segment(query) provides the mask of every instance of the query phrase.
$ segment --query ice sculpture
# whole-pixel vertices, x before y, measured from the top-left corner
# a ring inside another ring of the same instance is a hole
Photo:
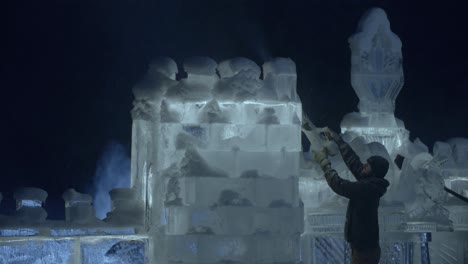
[[[413,143],[409,139],[409,132],[405,128],[402,121],[394,117],[395,100],[403,84],[401,43],[398,37],[392,32],[385,12],[378,8],[374,8],[365,13],[359,23],[357,32],[349,40],[352,55],[351,79],[353,87],[360,100],[358,113],[354,112],[346,115],[341,124],[342,136],[352,147],[363,161],[371,155],[383,156],[390,161],[390,168],[386,178],[392,183],[387,193],[381,200],[379,215],[382,254],[381,263],[430,263],[466,263],[467,258],[464,254],[468,248],[468,240],[461,232],[466,231],[468,222],[468,204],[448,195],[444,190],[445,184],[460,194],[466,194],[468,174],[468,140],[458,138],[436,143],[431,154],[428,147],[417,138]],[[308,153],[303,157],[299,182],[300,195],[304,203],[305,231],[302,237],[302,258],[305,263],[349,263],[350,249],[342,238],[346,200],[334,194],[328,187],[318,166]],[[353,180],[340,155],[331,158],[332,165],[342,177]],[[398,156],[404,159],[400,168],[393,160]]]
[[[351,84],[359,98],[359,113],[354,112],[346,115],[343,119],[341,125],[342,133],[346,133],[351,139],[361,135],[368,142],[380,142],[386,147],[390,155],[394,158],[396,150],[408,141],[409,133],[405,128],[403,122],[394,116],[395,101],[404,83],[402,63],[401,40],[391,31],[389,22],[385,12],[379,8],[372,8],[364,14],[358,24],[357,32],[348,39],[351,51]]]
[[[296,80],[295,65],[290,59],[278,58],[263,64],[264,79],[260,79],[261,69],[257,64],[245,58],[234,58],[217,64],[210,58],[196,57],[185,60],[183,67],[188,77],[173,82],[157,81],[146,87],[136,86],[135,100],[142,103],[134,105],[134,131],[141,137],[154,136],[141,143],[142,138],[134,138],[133,151],[132,181],[141,201],[146,201],[147,214],[146,218],[146,228],[156,233],[156,245],[165,244],[164,250],[155,245],[155,254],[162,263],[172,262],[183,263],[254,263],[295,262],[299,260],[299,235],[302,231],[303,217],[298,188],[299,162],[301,150],[300,131],[301,104],[296,93]],[[150,91],[161,91],[161,97],[141,97],[141,90]],[[159,75],[160,80],[168,80],[168,75]],[[165,72],[161,69],[153,68],[157,72]],[[137,114],[141,112],[152,113],[147,115]]]

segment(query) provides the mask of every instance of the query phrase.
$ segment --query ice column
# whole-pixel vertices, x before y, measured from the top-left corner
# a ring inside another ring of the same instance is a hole
[[[139,135],[145,137],[153,136],[151,140],[137,138],[145,142],[145,147],[137,149],[133,157],[140,157],[140,151],[152,148],[156,154],[150,159],[153,163],[153,182],[148,182],[147,188],[153,199],[148,201],[153,207],[153,226],[163,231],[165,237],[155,240],[155,251],[159,252],[158,259],[164,263],[294,263],[299,262],[299,236],[303,229],[303,210],[298,191],[299,157],[301,150],[301,104],[296,93],[295,82],[296,78],[295,65],[290,59],[281,58],[265,63],[264,72],[268,81],[260,79],[261,69],[256,63],[244,58],[235,58],[218,64],[209,58],[196,57],[185,60],[184,67],[188,77],[180,80],[167,89],[154,108],[159,109],[153,122],[153,134]],[[165,182],[163,187],[156,184]]]
[[[62,196],[65,202],[65,213],[66,221],[76,223],[86,223],[91,221],[96,220],[95,215],[95,211],[92,204],[92,197],[89,195],[76,192],[74,189],[68,189]]]
[[[360,101],[358,106],[359,113],[354,112],[346,115],[341,122],[342,133],[347,133],[353,138],[362,135],[367,142],[380,142],[386,147],[391,156],[396,156],[395,151],[408,140],[408,132],[405,128],[403,122],[394,116],[395,100],[403,85],[404,81],[402,65],[402,55],[401,48],[402,44],[398,36],[391,31],[389,22],[385,11],[379,8],[373,8],[364,14],[358,25],[357,32],[349,38],[349,42],[352,55],[351,60],[351,83]]]
[[[29,224],[39,223],[44,222],[47,216],[47,212],[42,206],[45,201],[47,197],[47,192],[41,189],[37,188],[30,187],[26,187],[18,190],[14,193],[14,197],[16,200],[16,218],[21,222]]]

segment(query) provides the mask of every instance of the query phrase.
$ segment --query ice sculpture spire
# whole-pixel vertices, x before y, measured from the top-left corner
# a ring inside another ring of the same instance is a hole
[[[351,60],[351,83],[360,100],[359,105],[360,112],[367,113],[374,112],[393,113],[395,106],[395,100],[403,85],[404,81],[402,62],[402,54],[401,50],[402,44],[398,36],[391,31],[389,22],[385,11],[379,8],[372,8],[363,15],[358,25],[357,32],[349,38],[349,42],[352,55]]]
[[[403,85],[404,81],[402,65],[402,54],[401,50],[402,44],[398,36],[391,31],[389,22],[385,11],[379,8],[372,8],[365,13],[358,24],[357,32],[349,38],[351,53],[351,84],[359,98],[359,113],[354,112],[346,115],[341,122],[341,129],[350,141],[361,135],[364,139],[365,143],[378,142],[384,145],[391,157],[396,156],[397,150],[409,139],[409,133],[405,128],[403,122],[394,116],[395,100]]]

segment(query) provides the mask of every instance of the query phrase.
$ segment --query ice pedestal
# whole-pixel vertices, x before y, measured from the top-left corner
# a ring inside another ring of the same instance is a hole
[[[26,223],[31,224],[44,222],[47,216],[47,212],[45,210],[42,205],[45,201],[47,197],[47,193],[43,190],[36,188],[30,187],[22,188],[15,192],[14,196],[16,200],[16,213],[15,218],[22,223]]]
[[[66,221],[70,222],[79,223],[84,223],[94,221],[96,220],[95,211],[92,205],[92,198],[90,195],[78,193],[74,189],[66,190],[62,196],[65,202],[65,217]]]

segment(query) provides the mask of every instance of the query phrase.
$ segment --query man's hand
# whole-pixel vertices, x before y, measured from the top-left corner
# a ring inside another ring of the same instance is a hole
[[[329,141],[330,140],[337,141],[341,139],[341,138],[336,132],[329,128],[326,128],[326,131],[323,132]]]

